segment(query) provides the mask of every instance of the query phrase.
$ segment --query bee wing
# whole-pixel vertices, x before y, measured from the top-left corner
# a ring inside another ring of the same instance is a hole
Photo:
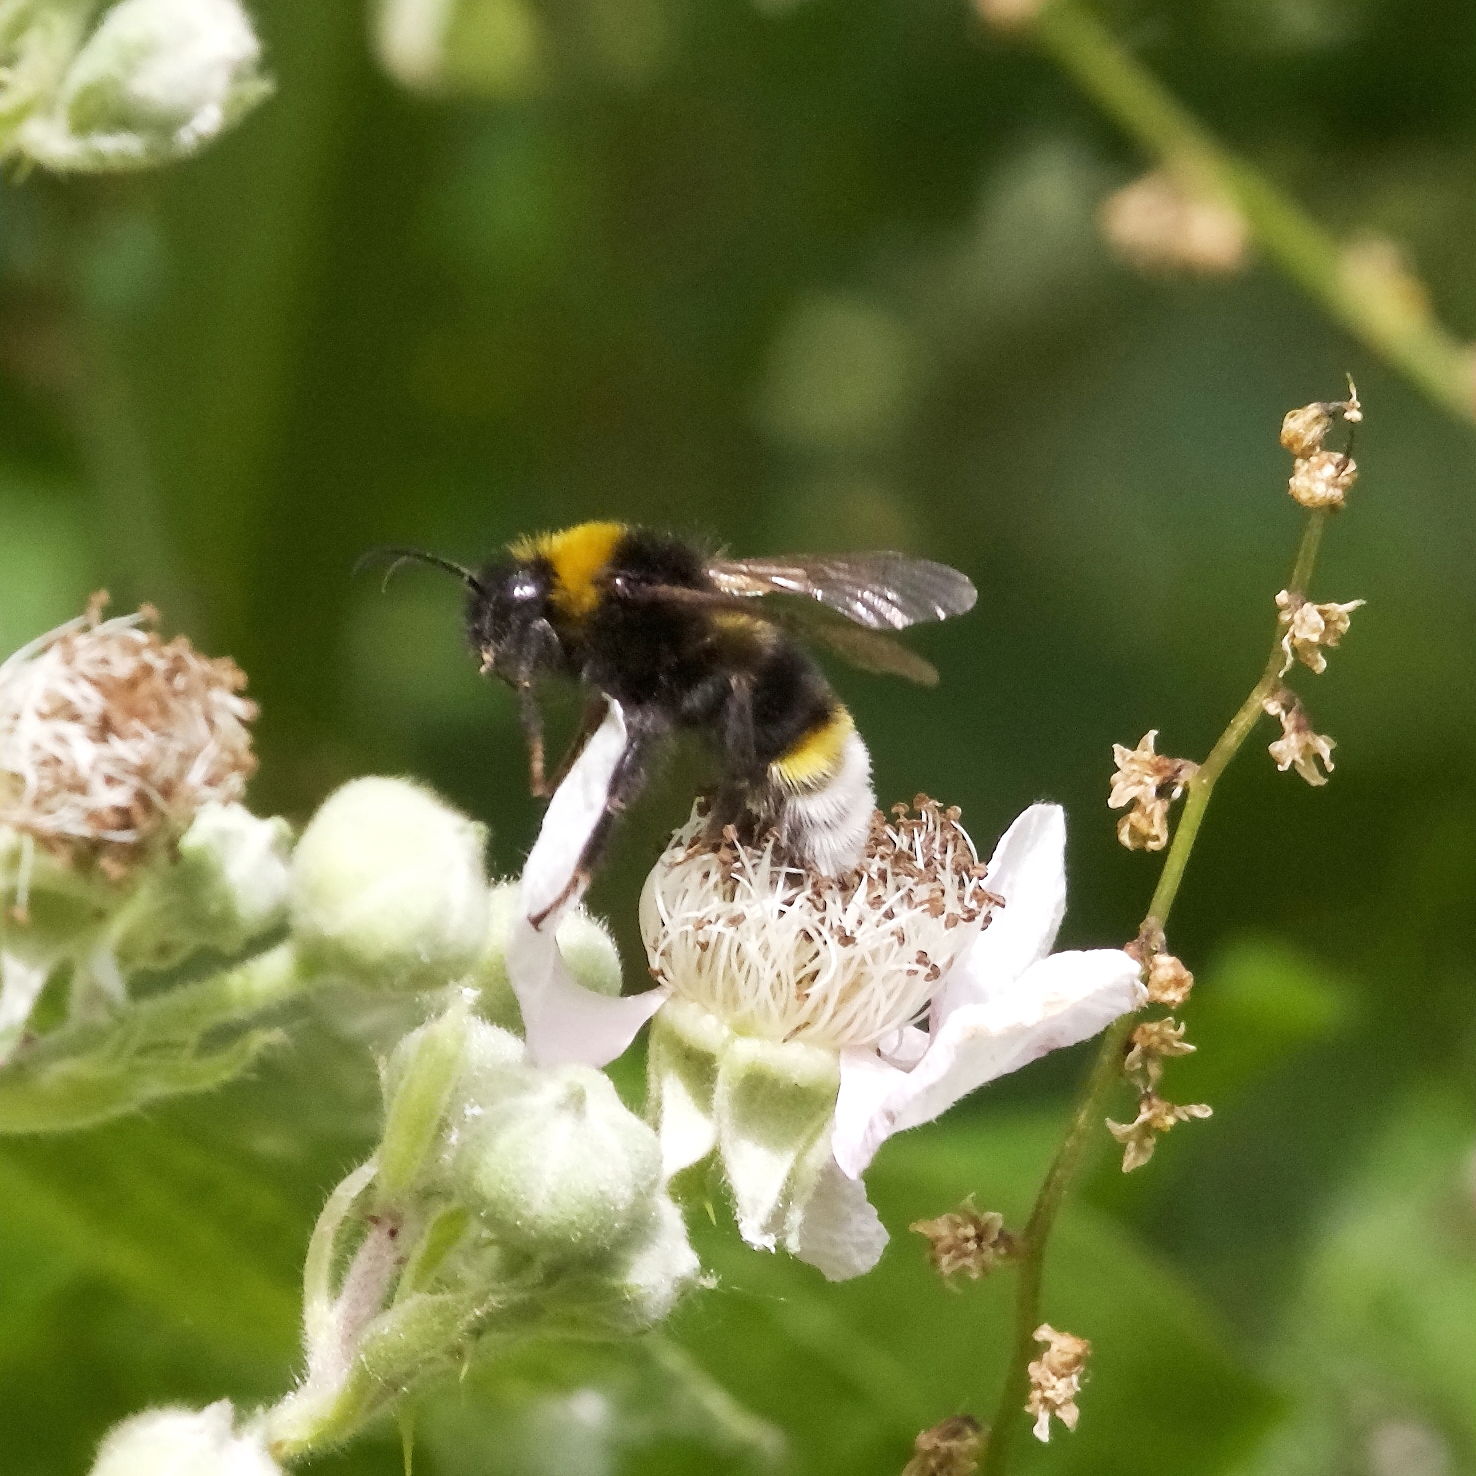
[[[785,628],[823,644],[860,669],[901,677],[927,687],[938,684],[938,672],[928,661],[879,631],[843,622],[825,608],[806,604],[750,604],[750,598],[721,590],[711,591],[678,586],[634,584],[616,586],[621,598],[647,603],[660,603],[715,610],[729,610]]]
[[[815,601],[860,626],[875,630],[900,629],[918,623],[939,621],[972,609],[978,594],[968,577],[950,566],[892,551],[848,554],[715,561],[707,565],[707,573],[719,589],[728,594],[748,598],[777,593],[804,597]]]

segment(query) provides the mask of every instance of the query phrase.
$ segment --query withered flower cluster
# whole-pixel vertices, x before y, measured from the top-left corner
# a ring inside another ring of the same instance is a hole
[[[1158,730],[1149,730],[1134,749],[1114,743],[1115,769],[1108,801],[1109,807],[1127,809],[1117,824],[1118,840],[1127,849],[1162,850],[1169,842],[1168,818],[1171,805],[1179,799],[1199,767],[1189,760],[1160,755],[1155,750]]]
[[[909,1228],[929,1241],[929,1261],[946,1284],[953,1285],[955,1276],[979,1281],[1016,1252],[1016,1238],[1004,1228],[1003,1217],[997,1213],[979,1211],[967,1200],[959,1209],[928,1220],[915,1221]]]
[[[1027,1365],[1031,1390],[1026,1411],[1035,1416],[1034,1435],[1042,1442],[1048,1441],[1053,1416],[1068,1430],[1074,1430],[1080,1416],[1076,1402],[1092,1345],[1088,1340],[1054,1329],[1050,1324],[1042,1324],[1034,1331],[1033,1338],[1047,1345],[1039,1358]]]

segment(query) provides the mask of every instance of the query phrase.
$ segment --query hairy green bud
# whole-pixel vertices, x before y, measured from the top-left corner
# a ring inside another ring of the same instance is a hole
[[[345,785],[326,801],[305,831],[295,851],[292,871],[291,926],[304,963],[342,981],[385,990],[416,991],[445,985],[470,973],[484,948],[489,903],[482,859],[485,830],[408,780],[368,777]]]
[[[503,1242],[532,1255],[554,1261],[579,1260],[611,1250],[645,1221],[661,1189],[660,1152],[654,1132],[622,1104],[607,1076],[589,1067],[571,1066],[532,1075],[526,1089],[491,1105],[479,1119],[463,1114],[463,1131],[450,1169],[457,1194]]]

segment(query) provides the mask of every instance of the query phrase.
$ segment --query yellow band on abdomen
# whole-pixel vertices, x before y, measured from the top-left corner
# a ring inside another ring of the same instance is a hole
[[[787,751],[769,765],[769,774],[772,781],[794,791],[819,788],[839,771],[845,743],[855,726],[851,716],[844,707],[838,705],[830,716],[804,733]]]

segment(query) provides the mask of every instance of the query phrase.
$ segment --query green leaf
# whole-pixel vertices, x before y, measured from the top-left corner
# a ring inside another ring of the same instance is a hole
[[[1271,1342],[1270,1361],[1298,1395],[1293,1413],[1238,1476],[1324,1476],[1373,1467],[1372,1450],[1404,1450],[1398,1469],[1454,1472],[1476,1469],[1476,1198],[1472,1191],[1472,1104],[1469,1092],[1420,1083],[1399,1103],[1321,1216],[1322,1233],[1306,1258]]]
[[[239,1352],[291,1358],[298,1318],[297,1272],[289,1256],[306,1231],[293,1226],[282,1203],[251,1169],[214,1155],[165,1127],[135,1120],[84,1136],[5,1141],[0,1147],[0,1198],[12,1229],[146,1304],[172,1322],[200,1329]]]

